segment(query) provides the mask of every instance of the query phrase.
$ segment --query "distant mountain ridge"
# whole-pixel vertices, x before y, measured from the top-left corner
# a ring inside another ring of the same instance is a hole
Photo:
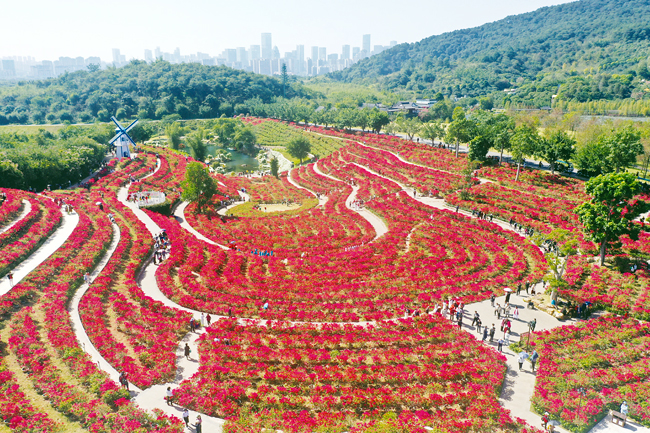
[[[551,95],[559,92],[558,99],[583,102],[604,99],[608,100],[643,97],[645,85],[644,80],[650,78],[648,71],[648,56],[650,52],[650,0],[581,0],[575,2],[543,8],[476,27],[433,36],[412,44],[403,44],[360,62],[345,70],[333,73],[329,76],[337,81],[363,83],[379,82],[380,87],[387,90],[400,89],[412,90],[422,96],[431,96],[438,91],[446,95],[465,96],[492,95],[505,101],[540,106],[549,104]],[[501,91],[514,87],[518,88],[516,95],[507,95]]]

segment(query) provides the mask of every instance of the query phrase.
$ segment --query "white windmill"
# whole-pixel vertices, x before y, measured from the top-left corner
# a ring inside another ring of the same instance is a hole
[[[117,158],[120,159],[124,157],[130,157],[129,144],[133,144],[134,148],[136,147],[135,141],[130,137],[128,133],[138,122],[137,119],[126,128],[122,127],[118,121],[115,117],[111,117],[111,120],[117,125],[115,130],[116,134],[108,143],[115,146],[116,154]]]

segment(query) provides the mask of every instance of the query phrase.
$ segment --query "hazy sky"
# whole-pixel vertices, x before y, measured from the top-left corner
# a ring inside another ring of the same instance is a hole
[[[216,57],[225,48],[248,47],[253,44],[260,44],[260,32],[272,32],[273,44],[278,46],[282,55],[299,44],[305,45],[305,56],[309,56],[311,46],[326,46],[329,53],[340,52],[342,45],[361,46],[362,34],[372,34],[371,44],[388,45],[389,41],[414,42],[435,34],[475,26],[542,7],[569,2],[565,0],[295,0],[270,1],[250,0],[158,0],[154,1],[130,0],[0,0],[0,56],[30,55],[39,60],[53,60],[61,56],[99,56],[105,61],[112,61],[111,48],[120,48],[127,58],[143,58],[143,49],[159,47],[168,53],[179,47],[182,55],[201,51]]]

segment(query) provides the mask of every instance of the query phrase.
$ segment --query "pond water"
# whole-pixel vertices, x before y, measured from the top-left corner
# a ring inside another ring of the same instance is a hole
[[[245,172],[246,170],[253,171],[258,170],[259,163],[257,159],[238,151],[228,149],[224,149],[231,155],[231,161],[225,162],[228,171],[241,172]],[[208,154],[214,156],[218,153],[218,151],[225,148],[214,146],[208,146]]]

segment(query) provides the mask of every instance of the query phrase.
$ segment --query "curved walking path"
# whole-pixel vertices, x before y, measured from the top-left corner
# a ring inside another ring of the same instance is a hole
[[[73,211],[71,215],[62,211],[62,220],[61,224],[47,239],[39,248],[12,270],[14,286],[18,283],[60,248],[73,232],[79,221],[79,217],[77,213]],[[11,286],[7,278],[5,277],[0,280],[0,296],[5,294],[11,290]]]
[[[189,204],[188,202],[182,202],[175,210],[173,215],[179,223],[181,227],[192,234],[197,238],[211,245],[216,246],[225,250],[229,250],[228,247],[217,243],[203,235],[195,229],[186,221],[184,213],[185,209]]]
[[[313,191],[299,184],[291,178],[291,174],[292,170],[290,170],[287,175],[287,179],[289,183],[290,183],[294,186],[299,189],[302,189],[307,191],[314,196],[319,200],[319,202],[318,206],[324,206],[329,198],[321,195],[319,198],[319,195]]]
[[[23,199],[22,202],[23,204],[21,212],[8,223],[4,226],[0,228],[0,234],[1,234],[9,230],[24,218],[28,215],[31,210],[31,204],[29,200]]]
[[[352,186],[353,191],[348,197],[345,204],[347,208],[355,212],[368,221],[373,227],[376,233],[375,240],[387,233],[389,229],[382,219],[370,211],[364,208],[360,209],[355,209],[351,204],[355,201],[359,188],[358,186]],[[342,180],[322,172],[318,167],[316,161],[313,167],[315,172],[320,175],[338,182],[344,182]]]
[[[75,335],[83,350],[90,356],[92,361],[97,364],[99,368],[107,373],[114,382],[119,383],[119,378],[120,374],[100,353],[95,347],[86,332],[79,311],[79,305],[81,300],[98,275],[100,275],[106,265],[111,258],[117,247],[121,237],[119,226],[112,222],[113,236],[109,247],[100,261],[94,269],[88,276],[88,280],[79,287],[76,292],[68,307],[70,318]],[[129,388],[136,392],[142,392],[139,388],[131,383]]]

